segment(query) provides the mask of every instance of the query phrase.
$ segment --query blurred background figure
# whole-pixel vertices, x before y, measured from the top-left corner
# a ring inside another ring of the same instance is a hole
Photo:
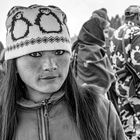
[[[115,30],[113,38],[112,38],[110,50],[111,54],[111,61],[116,77],[116,81],[114,85],[115,90],[116,90],[116,95],[113,95],[115,92],[112,93],[111,96],[115,96],[118,97],[116,99],[117,107],[125,132],[129,138],[131,140],[139,140],[140,138],[140,77],[140,25],[140,6],[135,5],[131,5],[125,10],[124,15],[124,24],[121,26],[116,30]]]
[[[85,85],[89,85],[95,87],[99,90],[99,92],[105,95],[114,79],[114,74],[111,66],[110,61],[107,55],[105,46],[106,44],[105,40],[104,31],[108,26],[109,22],[105,9],[94,10],[90,19],[84,23],[79,33],[78,38],[74,43],[72,48],[74,56],[73,63],[73,68],[74,74],[79,84],[84,86]]]
[[[104,47],[107,51],[107,54],[110,59],[110,50],[109,52],[110,48],[109,50],[110,46],[110,41],[112,37],[115,30],[115,29],[110,26],[110,21],[107,13],[107,9],[105,8],[101,8],[101,9],[93,11],[91,19],[92,18],[97,17],[95,16],[102,18],[100,19],[105,20],[106,24],[105,28],[103,30],[105,40],[105,44]]]

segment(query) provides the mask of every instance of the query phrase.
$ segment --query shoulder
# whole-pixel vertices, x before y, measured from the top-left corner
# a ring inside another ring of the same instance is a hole
[[[86,101],[88,102],[88,106],[92,111],[92,108],[93,104],[97,104],[95,106],[97,110],[98,114],[99,117],[103,124],[103,126],[105,130],[107,133],[107,138],[110,139],[121,140],[125,140],[125,136],[124,131],[122,127],[122,125],[116,110],[114,106],[111,101],[105,98],[105,96],[104,96],[98,91],[97,90],[90,87],[88,87],[83,90],[87,91],[83,93],[85,93]],[[95,113],[96,112],[93,112],[93,116]],[[96,101],[94,100],[95,98],[96,100]]]
[[[100,102],[101,100],[99,108],[99,114],[106,125],[107,127],[107,136],[109,140],[110,138],[110,137],[117,140],[125,140],[126,138],[123,127],[122,126],[120,119],[114,106],[111,101],[108,100],[103,97],[100,97]]]
[[[98,107],[98,109],[103,111],[104,110],[107,114],[109,111],[113,111],[116,115],[117,113],[114,106],[111,101],[106,98],[102,93],[102,90],[97,87],[98,86],[90,85],[86,85],[84,86],[79,86],[80,91],[81,95],[82,93],[84,98],[87,102],[88,101],[90,100],[91,101],[95,99]]]
[[[82,87],[82,92],[80,92],[84,94],[84,99],[87,100],[85,101],[89,103],[89,106],[92,106],[94,103],[95,105],[96,106],[100,117],[102,116],[105,122],[107,123],[110,118],[114,118],[119,117],[116,115],[118,115],[116,110],[114,106],[111,101],[106,98],[99,89],[100,88],[98,88],[91,86],[84,86],[86,87]]]
[[[99,95],[98,99],[99,97],[99,103],[98,107],[99,109],[99,113],[103,115],[104,116],[108,117],[106,118],[107,120],[115,118],[113,119],[119,119],[119,117],[116,109],[115,108],[115,107],[111,101],[104,96]]]
[[[104,123],[108,124],[107,125],[107,130],[108,140],[111,137],[117,140],[126,140],[126,138],[123,127],[122,128],[122,124],[115,108],[111,101],[108,100],[103,97],[100,97],[100,101],[101,101],[99,108],[100,115],[99,113],[99,115],[103,116],[102,119],[104,119]]]

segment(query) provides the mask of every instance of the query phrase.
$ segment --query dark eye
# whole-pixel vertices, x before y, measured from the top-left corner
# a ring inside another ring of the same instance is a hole
[[[57,55],[63,55],[65,52],[65,50],[56,50],[55,53]]]
[[[33,57],[41,57],[42,56],[42,52],[35,52],[28,54]]]

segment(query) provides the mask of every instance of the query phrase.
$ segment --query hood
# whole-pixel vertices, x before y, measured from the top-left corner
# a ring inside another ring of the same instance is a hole
[[[25,108],[38,108],[42,106],[43,104],[44,106],[44,102],[47,101],[48,104],[52,104],[52,105],[57,103],[57,102],[63,98],[65,93],[63,92],[57,92],[59,93],[52,94],[52,97],[51,95],[49,99],[46,99],[42,101],[38,102],[34,102],[30,100],[22,98],[18,101],[17,100],[17,105],[18,105]]]
[[[80,31],[78,38],[79,40],[87,44],[96,44],[100,46],[103,46],[105,43],[105,39],[103,31],[105,28],[105,24],[104,22],[106,21],[102,20],[100,19],[102,18],[94,17],[96,18],[92,18],[86,22],[85,22]]]

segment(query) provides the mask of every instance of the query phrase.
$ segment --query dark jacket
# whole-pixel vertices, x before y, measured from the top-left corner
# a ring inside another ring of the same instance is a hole
[[[97,18],[93,18],[84,23],[84,24],[81,29],[79,34],[78,39],[73,45],[74,54],[73,65],[73,69],[75,76],[77,80],[80,85],[86,84],[98,87],[104,95],[107,92],[111,84],[115,79],[114,78],[114,73],[109,59],[107,55],[107,53],[104,47],[105,43],[105,40],[103,32],[105,24],[101,19]]]

